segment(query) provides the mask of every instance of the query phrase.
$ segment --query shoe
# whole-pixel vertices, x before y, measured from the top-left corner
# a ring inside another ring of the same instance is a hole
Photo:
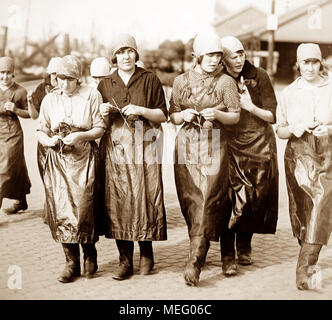
[[[147,275],[151,274],[152,271],[154,266],[154,258],[153,253],[152,242],[150,241],[139,241],[140,253],[140,274],[143,275]]]
[[[133,268],[132,266],[128,266],[123,264],[120,264],[118,271],[118,273],[112,277],[115,280],[122,281],[127,279],[133,275]]]
[[[249,254],[239,254],[238,257],[238,261],[237,259],[238,264],[243,265],[249,265],[253,264],[252,260],[251,259],[251,255]]]
[[[28,207],[26,200],[26,198],[23,199],[15,201],[10,207],[2,209],[4,213],[9,214],[14,214],[21,210],[26,210]]]
[[[185,284],[189,286],[194,286],[196,287],[199,281],[200,273],[201,272],[199,268],[192,266],[194,265],[188,264],[187,265],[184,271],[184,276]]]
[[[95,242],[90,244],[82,244],[84,263],[83,262],[84,268],[84,276],[88,279],[92,278],[95,273],[96,273],[98,269],[97,258],[97,251],[95,246]]]
[[[64,270],[62,272],[57,279],[59,282],[64,283],[68,283],[73,282],[75,278],[80,276],[80,272],[79,270],[75,270],[71,269],[66,266]]]
[[[233,276],[237,274],[237,267],[235,263],[233,258],[230,258],[226,257],[222,259],[223,264],[222,265],[223,274],[226,276]]]

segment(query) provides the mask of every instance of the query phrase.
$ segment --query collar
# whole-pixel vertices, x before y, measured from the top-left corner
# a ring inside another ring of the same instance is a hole
[[[127,86],[128,87],[134,82],[141,77],[142,74],[150,72],[140,67],[135,66],[135,70],[128,83]],[[118,73],[118,70],[117,70],[111,74],[110,79],[115,82],[122,83],[124,82],[122,80]]]
[[[302,77],[301,76],[297,78],[294,82],[295,87],[299,89],[303,89],[307,88],[303,85]],[[323,80],[323,82],[317,85],[313,85],[312,87],[323,87],[327,85],[331,84],[331,83],[328,78],[329,77],[325,77],[321,76]]]

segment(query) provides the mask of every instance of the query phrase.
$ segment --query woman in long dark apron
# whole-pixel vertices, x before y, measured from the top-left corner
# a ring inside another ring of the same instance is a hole
[[[97,146],[94,140],[100,138],[104,132],[105,124],[99,112],[99,105],[101,101],[101,95],[97,90],[79,83],[81,76],[81,64],[75,56],[64,56],[61,61],[57,76],[58,88],[47,95],[43,99],[39,115],[40,127],[38,131],[38,140],[46,149],[46,154],[43,166],[43,180],[46,196],[46,206],[48,222],[54,241],[61,243],[66,257],[66,267],[57,279],[61,282],[70,282],[81,274],[79,244],[82,246],[84,261],[84,275],[89,279],[97,270],[97,252],[94,244],[98,239],[97,221],[98,207],[96,181],[98,158]]]
[[[332,85],[322,73],[322,57],[319,45],[310,43],[298,45],[297,53],[297,64],[301,76],[284,89],[277,110],[277,134],[282,139],[288,139],[284,157],[287,187],[289,198],[289,211],[293,233],[301,246],[296,271],[296,285],[299,290],[314,289],[314,274],[319,270],[316,266],[322,246],[327,244],[332,230],[332,93]]]
[[[138,241],[140,252],[140,274],[149,275],[153,271],[154,259],[152,241],[161,241],[167,239],[166,221],[166,213],[164,205],[161,164],[163,147],[163,134],[161,125],[167,118],[166,103],[162,86],[155,74],[135,65],[139,57],[135,40],[130,34],[120,34],[113,41],[113,55],[112,62],[117,64],[118,69],[99,83],[98,88],[102,95],[104,102],[101,106],[101,113],[109,127],[100,143],[102,162],[105,172],[104,188],[106,217],[106,224],[105,237],[116,239],[116,243],[119,253],[119,268],[113,278],[117,280],[128,279],[134,272],[133,259],[134,241]]]
[[[221,228],[226,216],[223,210],[227,201],[228,171],[227,141],[224,125],[235,124],[239,119],[239,98],[235,80],[221,71],[222,48],[219,37],[213,34],[198,34],[193,42],[194,68],[176,78],[174,82],[170,105],[170,117],[172,122],[177,125],[183,124],[176,138],[174,167],[176,187],[182,213],[187,223],[190,240],[190,248],[189,257],[184,272],[184,278],[187,285],[194,286],[198,285],[201,269],[204,264],[211,240],[218,242]]]
[[[29,194],[31,185],[28,174],[24,154],[23,133],[18,116],[24,118],[29,118],[27,99],[27,91],[21,86],[14,82],[14,62],[12,58],[8,57],[1,57],[0,60],[0,208],[2,203],[3,198],[13,199],[15,200],[10,207],[2,208],[4,212],[10,214],[18,212],[20,210],[26,210],[28,206],[26,199],[26,194]]]
[[[229,140],[230,173],[229,177],[230,185],[230,198],[231,202],[229,228],[223,231],[220,241],[224,275],[234,275],[238,272],[235,262],[235,246],[237,255],[237,262],[242,265],[248,265],[252,264],[251,253],[251,242],[253,233],[273,234],[276,230],[278,211],[278,173],[277,152],[275,135],[271,124],[275,122],[275,115],[277,103],[273,87],[266,71],[261,68],[257,68],[245,59],[245,52],[242,44],[236,37],[228,36],[221,39],[224,51],[224,62],[227,73],[237,80],[240,94],[241,106],[240,121],[230,133]]]

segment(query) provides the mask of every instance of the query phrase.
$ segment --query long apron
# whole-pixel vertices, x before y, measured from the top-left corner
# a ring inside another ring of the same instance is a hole
[[[310,133],[305,133],[301,138],[292,137],[288,141],[284,155],[285,164],[286,180],[289,197],[289,209],[293,235],[303,241],[311,243],[327,245],[332,229],[332,215],[331,211],[332,205],[332,137],[316,137]]]
[[[12,90],[8,90],[0,94],[0,119],[0,197],[12,199],[20,199],[24,198],[26,194],[29,194],[31,185],[24,155],[24,147],[23,132],[18,117],[14,114],[6,112],[3,106],[6,101],[12,101],[14,94]]]
[[[161,167],[163,144],[163,133],[161,125],[154,125],[149,121],[145,120],[133,121],[126,121],[118,114],[112,120],[110,126],[102,138],[100,144],[104,175],[104,190],[106,218],[106,225],[105,236],[113,239],[136,241],[167,240],[166,215],[163,198],[162,171]]]
[[[177,136],[175,144],[175,159],[174,170],[177,193],[182,213],[186,221],[190,238],[196,236],[204,237],[211,241],[219,241],[221,227],[225,222],[226,216],[223,212],[227,202],[228,172],[227,140],[221,125],[214,123],[214,130],[203,129],[196,125],[191,123],[186,123],[180,130]]]
[[[91,243],[98,240],[98,232],[96,229],[96,186],[95,181],[96,177],[97,145],[93,140],[89,142],[84,142],[79,145],[74,147],[61,145],[51,148],[46,148],[45,162],[42,170],[46,199],[47,220],[54,240],[63,243]],[[81,131],[67,125],[70,131]],[[60,134],[64,137],[69,132]]]
[[[229,138],[230,178],[230,197],[232,201],[233,207],[229,224],[229,228],[241,232],[264,233],[275,233],[276,229],[278,214],[278,182],[279,176],[277,158],[276,139],[272,127],[259,119],[250,117],[247,125],[241,127],[241,131],[235,130],[235,134]]]

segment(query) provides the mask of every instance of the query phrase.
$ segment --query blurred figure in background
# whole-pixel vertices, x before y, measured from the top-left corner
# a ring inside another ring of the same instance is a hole
[[[215,33],[203,34],[196,35],[193,45],[194,67],[183,74],[175,77],[170,104],[170,119],[176,125],[182,125],[175,142],[175,152],[174,169],[176,188],[181,210],[187,224],[190,241],[189,255],[184,272],[185,283],[189,286],[197,286],[200,276],[210,245],[210,241],[219,241],[220,231],[226,220],[227,212],[223,210],[227,203],[228,195],[228,171],[227,139],[225,132],[225,125],[236,124],[239,120],[239,98],[236,83],[232,77],[223,73],[221,64],[223,52],[220,39]]]
[[[59,57],[53,57],[49,62],[48,66],[46,70],[46,75],[44,79],[44,82],[40,83],[32,93],[28,95],[28,101],[29,103],[28,108],[31,119],[38,119],[41,103],[44,97],[53,89],[57,86],[57,82],[56,75],[57,71],[61,58]]]
[[[271,124],[275,122],[277,101],[271,81],[266,71],[261,68],[257,68],[246,59],[243,45],[236,37],[228,36],[221,39],[224,52],[223,62],[225,66],[225,71],[237,81],[240,95],[241,107],[240,120],[229,134],[228,144],[230,161],[230,171],[229,175],[231,200],[229,228],[223,232],[220,240],[221,252],[225,275],[232,275],[236,274],[235,254],[237,253],[237,262],[241,265],[252,265],[252,254],[251,242],[253,233],[275,234],[278,215],[278,178],[279,180],[277,157],[276,138]]]
[[[24,118],[29,118],[27,95],[27,91],[21,86],[14,81],[14,60],[9,57],[1,57],[0,60],[0,208],[3,198],[13,199],[8,207],[2,208],[3,212],[10,214],[18,212],[20,210],[26,210],[28,207],[25,194],[29,194],[31,185],[27,170],[24,152],[24,144],[23,133],[18,116]]]
[[[46,95],[42,102],[39,118],[40,126],[37,132],[39,142],[46,148],[47,155],[44,160],[43,181],[45,189],[47,216],[49,226],[54,240],[61,243],[66,257],[66,267],[57,279],[61,282],[70,282],[81,274],[79,243],[82,247],[84,260],[84,275],[89,279],[98,269],[95,243],[99,238],[97,227],[98,204],[97,197],[96,178],[99,159],[95,140],[103,135],[105,126],[104,122],[99,112],[99,105],[101,101],[101,95],[96,89],[80,84],[81,72],[81,63],[76,57],[69,55],[62,58],[57,73],[58,88]]]
[[[332,229],[332,105],[332,84],[323,72],[321,49],[317,44],[308,43],[297,46],[297,64],[301,76],[283,90],[277,109],[277,135],[282,139],[288,139],[284,157],[287,188],[289,197],[289,211],[293,234],[297,238],[301,247],[296,270],[296,285],[299,290],[316,289],[311,287],[311,281],[317,271],[316,266],[322,246],[327,245]]]
[[[111,72],[111,67],[109,61],[104,57],[97,57],[91,62],[90,69],[90,74],[91,80],[89,83],[93,88],[97,88],[98,85],[101,80],[106,77],[110,76]]]
[[[112,64],[116,63],[118,68],[110,77],[102,80],[98,87],[104,102],[100,107],[103,116],[108,127],[106,132],[101,141],[100,147],[105,179],[104,187],[106,218],[106,237],[116,239],[116,243],[119,253],[119,267],[113,279],[122,280],[129,278],[134,272],[133,259],[134,241],[138,241],[140,252],[140,274],[147,275],[152,272],[154,265],[154,259],[152,241],[167,240],[166,219],[166,214],[164,205],[161,162],[162,156],[163,134],[161,123],[167,120],[167,109],[162,85],[155,74],[135,65],[139,58],[135,38],[128,34],[120,34],[114,39]],[[148,135],[149,139],[142,139]]]

